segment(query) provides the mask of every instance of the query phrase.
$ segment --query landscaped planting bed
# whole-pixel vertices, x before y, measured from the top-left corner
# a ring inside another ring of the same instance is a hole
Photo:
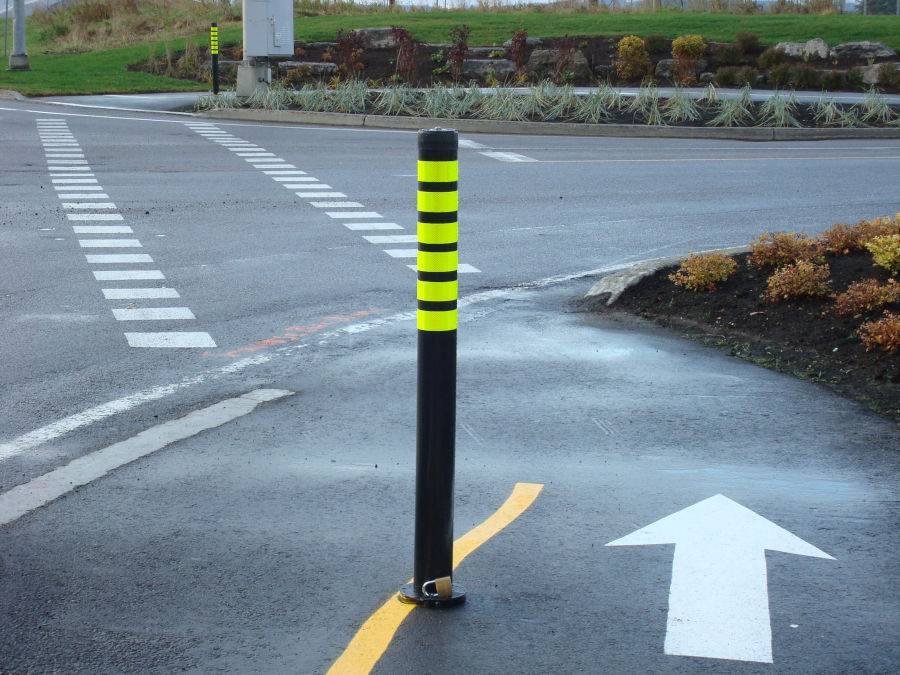
[[[900,422],[900,255],[900,214],[894,217],[861,222],[854,226],[837,225],[815,239],[792,233],[766,234],[754,242],[751,253],[732,257],[719,254],[694,255],[678,267],[662,269],[625,291],[615,304],[609,307],[603,298],[591,301],[587,309],[607,313],[628,313],[650,319],[695,339],[727,349],[734,355],[783,372],[827,385]]]
[[[867,127],[897,126],[900,115],[876,90],[869,91],[862,102],[852,106],[840,104],[825,93],[815,104],[800,104],[792,93],[776,94],[761,102],[753,102],[750,87],[744,87],[737,97],[721,98],[716,87],[710,84],[702,98],[696,100],[680,89],[666,98],[653,86],[641,87],[636,96],[624,96],[610,86],[600,86],[586,95],[578,95],[571,86],[559,86],[546,82],[524,91],[504,88],[486,90],[475,87],[436,87],[420,90],[401,85],[371,90],[363,81],[351,80],[332,88],[322,85],[307,85],[297,90],[275,87],[242,100],[231,93],[202,97],[197,104],[198,110],[246,108],[428,117],[432,118],[554,122],[613,123],[659,125],[734,127],[751,126],[778,127]]]

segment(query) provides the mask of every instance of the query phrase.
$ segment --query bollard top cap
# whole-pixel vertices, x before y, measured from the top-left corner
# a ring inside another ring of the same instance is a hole
[[[418,137],[419,159],[426,161],[456,161],[458,151],[458,132],[453,129],[434,128],[418,131]]]

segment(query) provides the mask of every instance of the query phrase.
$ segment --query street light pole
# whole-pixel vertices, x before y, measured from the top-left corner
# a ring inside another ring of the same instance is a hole
[[[14,39],[12,52],[9,57],[9,70],[29,70],[30,68],[26,49],[25,26],[25,0],[15,0]]]

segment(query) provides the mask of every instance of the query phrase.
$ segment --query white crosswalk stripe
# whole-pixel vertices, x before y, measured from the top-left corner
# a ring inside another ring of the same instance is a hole
[[[87,223],[125,220],[114,202],[97,200],[109,198],[97,180],[74,137],[68,130],[67,122],[61,121],[52,132],[38,121],[39,133],[45,153],[51,183],[60,199],[95,201],[61,201],[67,220]],[[135,348],[216,348],[216,343],[208,333],[193,331],[122,332],[128,345]],[[138,238],[121,239],[113,235],[134,234],[129,225],[80,224],[71,226],[75,235],[97,235],[97,238],[77,239],[80,249],[128,249],[143,248]],[[111,308],[114,318],[120,321],[195,321],[195,316],[189,307],[132,307]],[[181,295],[173,287],[104,287],[101,292],[106,300],[127,300],[131,301],[179,299]],[[161,270],[145,269],[91,270],[96,281],[157,281],[166,279]],[[89,265],[143,265],[153,263],[153,259],[148,253],[84,253]]]
[[[187,126],[202,136],[226,148],[267,175],[276,183],[295,192],[296,196],[306,199],[314,209],[328,209],[324,212],[329,218],[340,221],[348,230],[361,232],[372,231],[403,231],[403,227],[397,223],[381,221],[382,215],[373,211],[363,211],[366,205],[355,201],[317,201],[321,199],[346,199],[347,195],[318,180],[261,147],[219,129],[211,123],[185,122]],[[417,243],[417,234],[393,234],[389,235],[367,235],[362,238],[371,244],[384,244]],[[536,161],[513,153],[492,152],[484,145],[470,141],[461,141],[459,146],[479,150],[487,150],[481,154],[488,154],[502,161],[521,162]],[[418,248],[397,249],[383,249],[391,257],[401,259],[417,258]],[[478,268],[466,263],[458,264],[458,273],[479,273]],[[414,270],[416,265],[406,265]]]

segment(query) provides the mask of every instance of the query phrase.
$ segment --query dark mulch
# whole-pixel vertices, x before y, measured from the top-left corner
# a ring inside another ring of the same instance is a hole
[[[862,322],[881,317],[881,310],[859,317],[837,317],[829,313],[831,299],[813,299],[773,305],[761,299],[770,270],[759,270],[747,264],[747,255],[735,256],[739,267],[736,273],[713,293],[693,292],[674,285],[667,277],[673,268],[661,270],[629,289],[611,309],[603,303],[593,303],[588,309],[606,312],[627,311],[683,333],[688,337],[726,349],[732,354],[767,367],[826,385],[900,422],[900,353],[867,352],[855,333]],[[832,288],[837,292],[844,291],[851,282],[867,278],[888,279],[887,273],[873,265],[868,252],[844,256],[828,256]],[[900,312],[900,302],[887,308]]]

